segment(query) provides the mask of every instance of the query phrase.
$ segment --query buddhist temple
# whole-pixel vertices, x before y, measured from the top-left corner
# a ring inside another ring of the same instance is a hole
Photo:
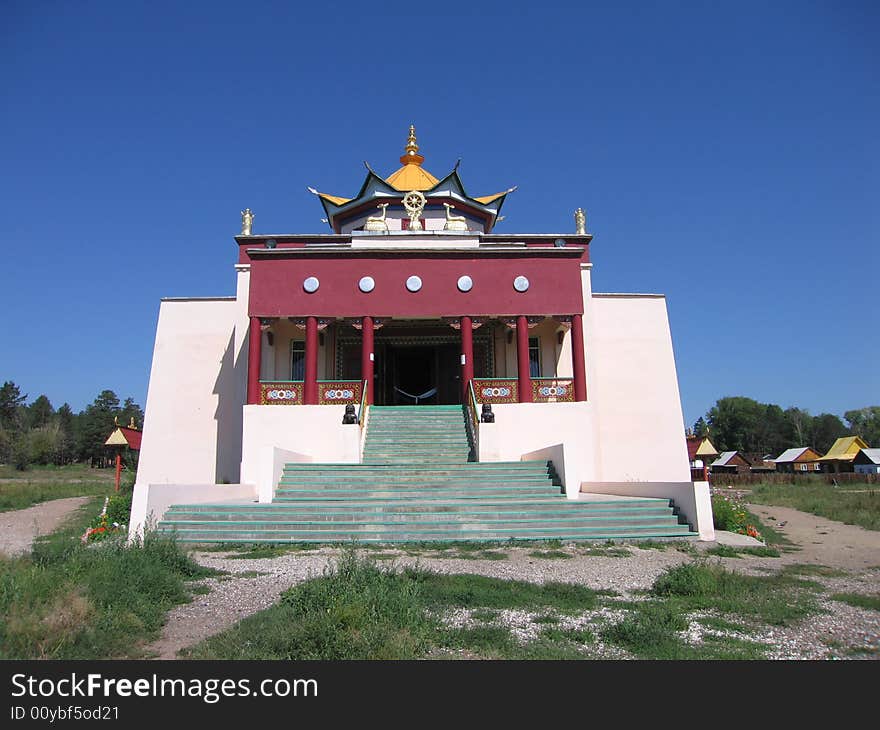
[[[516,188],[503,181],[492,194],[470,195],[455,166],[443,177],[431,173],[412,125],[399,164],[385,178],[370,169],[354,195],[308,187],[323,207],[327,233],[258,232],[258,213],[246,207],[235,243],[235,295],[215,298],[167,298],[160,305],[132,517],[132,536],[150,524],[190,541],[410,541],[444,539],[591,539],[692,536],[713,538],[708,484],[691,479],[670,329],[664,295],[593,292],[592,237],[582,208],[574,211],[573,231],[516,234],[495,232],[502,208]]]

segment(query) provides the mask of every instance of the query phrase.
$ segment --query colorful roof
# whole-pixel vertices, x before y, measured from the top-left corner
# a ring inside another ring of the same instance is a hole
[[[338,232],[340,227],[335,220],[341,215],[343,219],[350,212],[371,200],[380,199],[386,202],[398,194],[410,191],[418,191],[436,197],[454,198],[459,202],[464,201],[487,218],[486,232],[490,231],[499,218],[500,211],[507,194],[514,191],[516,187],[487,196],[471,197],[466,193],[457,172],[458,164],[445,178],[439,179],[422,167],[424,158],[418,151],[414,125],[411,125],[404,153],[400,158],[402,166],[384,179],[379,176],[367,165],[368,174],[358,194],[352,198],[327,194],[309,186],[308,190],[318,196],[327,214],[327,223]]]
[[[861,449],[869,448],[868,444],[858,436],[839,437],[834,443],[831,448],[824,456],[820,457],[819,461],[852,461]]]
[[[687,439],[688,456],[690,461],[694,461],[697,457],[708,456],[718,456],[717,450],[712,444],[707,437],[689,436]]]
[[[411,125],[408,140],[404,154],[399,158],[403,166],[387,177],[385,181],[397,190],[405,192],[413,190],[425,191],[433,188],[438,184],[439,180],[421,167],[424,157],[418,153],[419,147],[416,140],[414,125]]]
[[[134,426],[134,420],[132,419],[129,427],[119,426],[117,421],[116,423],[117,427],[110,435],[105,442],[105,445],[127,446],[133,450],[140,450],[142,436],[142,432]]]

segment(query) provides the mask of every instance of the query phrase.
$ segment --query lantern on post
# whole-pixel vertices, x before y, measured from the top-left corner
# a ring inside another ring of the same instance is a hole
[[[142,432],[137,428],[133,416],[128,427],[119,426],[118,417],[114,417],[114,421],[116,428],[105,441],[105,445],[110,447],[115,453],[115,491],[119,492],[121,479],[122,463],[122,455],[125,449],[128,448],[134,451],[139,451],[141,443]]]

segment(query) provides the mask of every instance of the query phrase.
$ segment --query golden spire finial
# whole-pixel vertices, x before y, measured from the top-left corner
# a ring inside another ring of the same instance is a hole
[[[404,155],[399,159],[403,165],[410,164],[420,165],[424,161],[424,157],[418,153],[419,147],[417,143],[414,124],[410,124],[409,135]]]

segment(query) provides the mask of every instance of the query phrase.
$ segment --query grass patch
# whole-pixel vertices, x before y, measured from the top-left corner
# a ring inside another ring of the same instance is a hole
[[[784,567],[783,572],[789,575],[796,576],[845,577],[849,574],[842,570],[821,565],[811,564],[791,564]]]
[[[831,485],[821,484],[809,485],[761,484],[754,487],[749,498],[752,502],[768,505],[788,507],[847,524],[857,525],[872,530],[880,530],[880,492],[875,485],[851,485],[855,491],[845,490]]]
[[[86,547],[80,543],[80,536],[99,508],[100,500],[92,500],[56,532],[37,541],[30,556],[0,561],[0,659],[99,659],[140,657],[143,642],[156,637],[168,611],[172,606],[192,600],[188,581],[213,573],[193,562],[175,542],[149,535],[141,543],[127,544],[122,540],[110,540]]]
[[[200,545],[196,549],[201,552],[226,552],[235,554],[227,555],[228,559],[262,559],[279,557],[294,552],[313,551],[323,546],[318,544],[308,543],[255,543],[251,544],[243,543],[219,543],[215,545]]]
[[[679,611],[708,610],[749,618],[771,625],[788,626],[803,618],[821,612],[812,592],[821,589],[818,585],[798,578],[784,571],[769,576],[749,576],[726,570],[721,566],[695,562],[670,568],[655,581],[651,592],[654,597],[673,601]]]
[[[597,602],[595,591],[579,585],[554,582],[537,584],[520,581],[510,581],[469,574],[446,575],[408,569],[403,573],[419,586],[422,598],[428,606],[475,608],[482,607],[500,609],[553,609],[561,613],[575,613],[593,608]]]
[[[533,624],[558,624],[560,621],[559,617],[553,614],[544,614],[535,616],[531,619]]]
[[[370,558],[363,558],[351,549],[325,570],[323,575],[287,590],[278,605],[247,618],[231,628],[184,652],[190,658],[337,660],[342,659],[415,659],[442,648],[475,652],[485,658],[573,658],[571,649],[552,646],[545,640],[522,648],[507,628],[493,625],[453,628],[444,626],[439,618],[444,608],[471,608],[475,617],[486,622],[497,618],[499,610],[507,608],[548,609],[561,613],[583,611],[596,605],[596,593],[580,586],[558,583],[535,584],[494,579],[473,575],[441,575],[410,567],[401,571],[384,570]]]
[[[322,577],[309,580],[286,591],[278,605],[248,617],[230,629],[210,638],[185,652],[191,658],[342,660],[347,659],[412,659],[423,655],[432,644],[439,627],[438,621],[427,614],[420,599],[418,583],[404,574],[384,570],[370,560],[361,558],[352,550],[345,553],[335,565],[326,568]]]
[[[607,557],[628,557],[632,554],[630,550],[623,546],[614,544],[613,542],[609,542],[599,545],[587,545],[579,549],[579,553],[586,556]]]
[[[696,622],[708,629],[723,632],[739,632],[748,631],[745,627],[715,616],[700,617],[696,619]]]
[[[626,649],[640,658],[658,660],[753,660],[764,658],[764,647],[756,643],[729,637],[720,637],[710,634],[704,635],[701,643],[695,645],[687,643],[681,634],[690,626],[679,605],[674,601],[652,600],[638,605],[635,611],[618,623],[604,628],[600,633],[603,639]]]
[[[837,593],[830,596],[832,600],[838,601],[854,607],[877,611],[880,611],[880,595],[870,595],[855,593]]]
[[[553,642],[570,642],[578,644],[590,644],[595,643],[596,638],[593,632],[588,629],[566,628],[568,629],[555,626],[549,626],[542,629],[541,636],[546,639]]]
[[[766,546],[742,547],[723,545],[719,545],[704,551],[708,554],[720,557],[727,557],[738,558],[744,555],[750,555],[760,557],[770,557],[777,558],[781,556],[780,552],[774,548]]]
[[[491,622],[496,620],[501,615],[498,611],[490,609],[478,609],[471,612],[470,617],[474,620],[485,622]]]
[[[106,496],[114,494],[113,470],[108,470],[108,474],[101,474],[101,470],[90,469],[82,465],[74,465],[63,467],[41,467],[23,472],[16,471],[13,467],[0,467],[0,512],[27,508],[33,505],[56,499],[80,496]]]

